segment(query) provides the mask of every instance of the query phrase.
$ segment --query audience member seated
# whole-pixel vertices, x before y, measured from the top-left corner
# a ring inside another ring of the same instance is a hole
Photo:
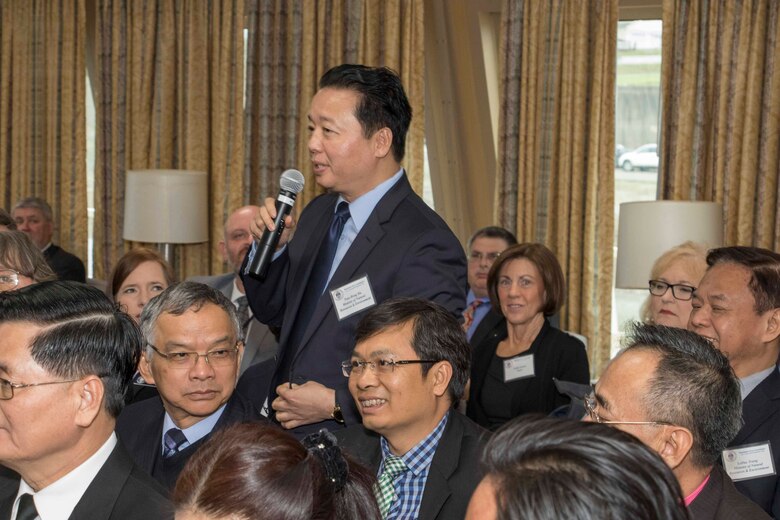
[[[470,342],[474,346],[479,345],[484,338],[493,332],[496,326],[503,326],[503,317],[498,313],[490,309],[490,301],[487,286],[488,273],[493,263],[503,251],[509,247],[517,244],[517,240],[513,234],[504,228],[494,226],[490,226],[477,230],[468,241],[468,277],[469,291],[467,295],[467,306],[464,312],[464,329]]]
[[[379,481],[375,490],[382,517],[388,519],[412,518],[449,520],[463,517],[471,494],[479,481],[478,456],[488,433],[452,408],[462,395],[468,375],[470,349],[458,320],[444,308],[434,303],[414,298],[390,299],[366,312],[356,327],[356,345],[350,359],[341,365],[348,380],[349,390],[362,415],[363,423],[336,432],[343,447],[374,471]]]
[[[158,295],[175,282],[175,276],[170,266],[157,252],[146,248],[136,248],[125,253],[117,262],[109,278],[109,287],[113,301],[119,305],[120,309],[127,313],[138,323],[144,306],[154,297]]]
[[[708,269],[694,294],[689,329],[707,338],[711,344],[725,354],[741,384],[743,426],[723,454],[724,467],[734,481],[737,489],[760,506],[773,517],[780,518],[780,481],[777,474],[780,463],[780,375],[777,364],[780,353],[780,255],[769,250],[750,247],[726,247],[711,250],[707,257]]]
[[[21,200],[14,206],[12,213],[14,219],[19,230],[28,234],[34,243],[43,253],[47,261],[59,279],[76,281],[86,283],[86,272],[83,262],[77,257],[52,243],[54,226],[52,209],[46,201],[37,197],[29,197]]]
[[[277,338],[268,326],[255,319],[249,306],[244,287],[239,271],[253,240],[249,227],[260,210],[259,206],[244,206],[233,212],[226,221],[224,227],[224,237],[219,243],[219,248],[224,261],[228,263],[233,271],[222,275],[206,277],[193,277],[191,281],[197,281],[218,289],[233,302],[237,309],[245,344],[241,368],[242,375],[249,366],[274,358],[277,354],[278,346]]]
[[[138,465],[169,489],[173,489],[176,479],[187,461],[213,432],[234,423],[261,419],[260,415],[248,401],[234,391],[243,347],[238,320],[234,305],[217,290],[196,282],[185,282],[168,288],[146,305],[141,316],[141,330],[145,344],[139,369],[144,379],[157,387],[159,395],[128,406],[119,417],[116,431]]]
[[[106,296],[97,289],[83,284],[54,281],[0,294],[0,463],[19,474],[14,478],[0,470],[0,519],[41,519],[140,520],[173,518],[173,509],[162,488],[134,464],[114,433],[115,419],[122,409],[140,353],[141,337],[135,324],[123,313],[117,312]]]
[[[247,423],[231,426],[217,433],[188,462],[178,480],[173,496],[177,509],[176,520],[221,520],[229,518],[233,520],[377,520],[381,519],[372,491],[372,485],[376,480],[366,469],[344,455],[336,444],[334,436],[325,430],[305,437],[303,444],[277,426],[270,424]]]
[[[4,209],[0,208],[0,232],[12,230],[16,230],[16,224],[11,215],[7,213]]]
[[[35,246],[26,234],[20,231],[8,231],[0,233],[0,292],[9,291],[25,287],[33,284],[56,279],[55,275],[45,260],[41,252]]]
[[[612,425],[635,436],[650,448],[656,451],[677,477],[692,520],[709,520],[724,518],[769,518],[760,507],[738,492],[726,472],[717,464],[721,454],[741,428],[741,399],[739,382],[724,355],[695,333],[679,328],[637,324],[628,330],[626,346],[605,370],[593,393],[585,399],[589,420]]]
[[[602,425],[549,418],[528,416],[510,422],[497,432],[483,452],[482,464],[486,475],[475,492],[469,505],[466,520],[545,520],[560,519],[581,520],[602,519],[625,520],[684,520],[688,518],[682,503],[679,487],[671,472],[658,457],[631,435]]]
[[[640,319],[644,322],[687,329],[691,308],[691,299],[694,291],[699,284],[707,268],[706,259],[707,249],[701,244],[688,241],[669,250],[662,254],[654,263],[651,270],[649,284],[649,294],[640,311]]]
[[[471,378],[467,409],[468,416],[482,426],[494,430],[509,420],[525,413],[539,413],[548,414],[557,408],[569,403],[569,398],[557,391],[553,379],[583,384],[589,384],[589,367],[585,347],[581,341],[550,325],[547,317],[557,313],[564,301],[565,282],[561,268],[553,253],[541,243],[526,243],[511,247],[503,252],[491,268],[488,278],[488,290],[493,310],[504,316],[505,326],[476,346],[472,355]]]

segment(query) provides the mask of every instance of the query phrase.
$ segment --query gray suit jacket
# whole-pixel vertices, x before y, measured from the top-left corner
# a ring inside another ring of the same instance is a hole
[[[278,344],[275,336],[267,326],[252,317],[249,324],[245,340],[245,350],[240,369],[241,374],[251,366],[276,356],[278,349]],[[235,273],[229,273],[224,275],[193,277],[189,280],[201,283],[219,290],[230,299],[232,295]]]

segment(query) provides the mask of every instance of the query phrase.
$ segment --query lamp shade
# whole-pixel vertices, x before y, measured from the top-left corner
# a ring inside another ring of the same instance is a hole
[[[618,244],[615,286],[619,288],[646,289],[653,263],[661,254],[675,246],[689,240],[701,243],[711,248],[721,246],[723,241],[722,204],[713,202],[673,201],[624,202],[620,207],[618,230]]]
[[[125,204],[123,238],[127,240],[153,243],[182,244],[208,242],[208,193],[206,172],[182,170],[128,170],[126,177]]]

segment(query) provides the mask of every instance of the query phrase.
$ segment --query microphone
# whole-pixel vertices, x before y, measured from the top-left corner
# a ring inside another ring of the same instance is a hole
[[[265,278],[280,237],[285,227],[284,222],[285,217],[290,214],[297,195],[304,188],[304,176],[299,170],[289,169],[282,173],[279,183],[280,191],[277,197],[276,206],[277,215],[274,222],[275,228],[274,232],[266,228],[260,240],[255,242],[255,250],[246,269],[245,273],[261,280]]]

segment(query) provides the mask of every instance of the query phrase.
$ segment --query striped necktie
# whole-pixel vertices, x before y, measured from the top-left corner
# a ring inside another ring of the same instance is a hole
[[[188,442],[187,438],[179,428],[171,428],[164,434],[164,457],[168,458],[174,455],[178,452],[182,445]]]

